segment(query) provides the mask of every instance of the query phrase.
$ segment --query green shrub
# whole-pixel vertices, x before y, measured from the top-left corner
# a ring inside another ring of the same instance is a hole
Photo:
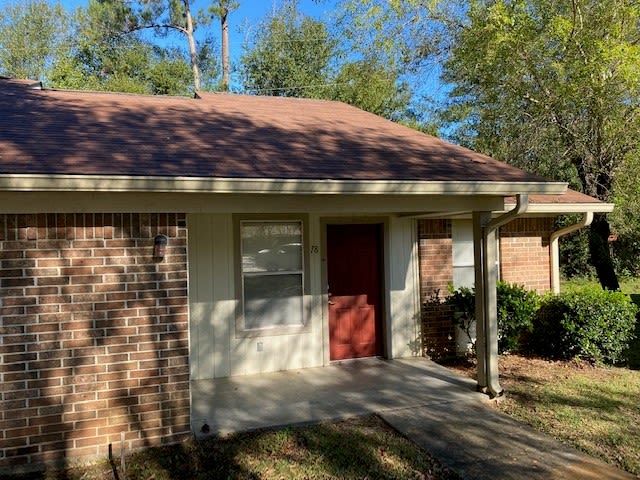
[[[602,289],[598,286],[589,286],[578,290],[564,293],[558,296],[549,296],[544,300],[534,319],[533,330],[528,346],[534,353],[548,357],[569,359],[577,357],[603,363],[616,363],[622,360],[623,352],[633,338],[637,309],[628,296],[620,292],[614,292]]]
[[[532,321],[539,304],[539,297],[535,292],[527,291],[524,287],[500,281],[497,285],[497,304],[499,349],[500,353],[512,352],[518,350],[521,342],[522,335],[526,332],[530,332],[532,327]],[[475,320],[475,290],[465,287],[461,287],[457,289],[449,288],[450,294],[446,302],[453,307],[453,323],[460,328],[468,335],[471,342],[475,344],[475,338],[471,338],[472,324]]]
[[[449,285],[449,291],[450,295],[446,298],[445,302],[452,307],[452,321],[454,325],[462,330],[466,334],[474,352],[476,340],[475,335],[475,292],[473,288],[463,287],[456,289]]]
[[[497,303],[498,317],[499,349],[500,353],[519,351],[523,335],[531,332],[533,325],[533,319],[539,307],[540,300],[538,295],[533,291],[528,291],[524,287],[500,281],[497,285]]]
[[[636,323],[635,334],[635,338],[631,340],[628,347],[624,353],[624,357],[627,362],[628,367],[636,370],[640,370],[640,318],[637,318]]]
[[[630,296],[635,305],[639,307],[639,310],[636,316],[635,334],[633,339],[630,342],[628,347],[624,353],[624,357],[627,362],[628,367],[632,369],[640,370],[640,295],[636,294]]]

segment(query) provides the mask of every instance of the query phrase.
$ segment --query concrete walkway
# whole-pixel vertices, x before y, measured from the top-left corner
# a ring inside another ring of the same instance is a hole
[[[563,480],[628,479],[637,478],[585,455],[529,428],[492,408],[486,396],[475,392],[475,381],[460,376],[441,366],[422,358],[389,361],[370,359],[325,367],[250,376],[192,382],[192,428],[197,436],[226,433],[287,425],[297,425],[337,420],[376,412],[386,421],[465,479]]]

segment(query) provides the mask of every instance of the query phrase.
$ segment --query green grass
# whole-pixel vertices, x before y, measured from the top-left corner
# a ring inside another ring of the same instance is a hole
[[[500,410],[593,456],[600,458],[640,477],[640,370],[640,322],[636,323],[636,340],[632,342],[626,354],[629,368],[595,367],[573,362],[549,362],[537,359],[502,358],[503,384],[508,393],[500,405]],[[640,278],[620,278],[621,289],[640,307]],[[575,291],[587,285],[598,285],[597,279],[574,278],[561,284],[561,291]]]
[[[376,415],[341,422],[304,427],[252,432],[158,448],[149,449],[126,458],[126,480],[156,480],[257,479],[414,479],[441,480],[459,478],[442,467],[424,451],[399,434]],[[99,480],[115,479],[111,465],[103,464],[61,472],[52,472],[38,476],[22,477],[30,479]],[[118,459],[113,467],[119,469],[120,463]],[[125,478],[121,472],[117,472],[120,479]]]
[[[587,277],[574,277],[570,279],[563,279],[561,283],[561,291],[571,291],[587,285],[599,285],[597,278]],[[631,296],[633,300],[640,298],[640,278],[630,278],[624,277],[619,279],[620,287],[623,292]]]
[[[640,371],[618,368],[591,367],[585,364],[574,369],[571,362],[548,362],[541,360],[531,360],[530,366],[520,366],[518,371],[512,371],[503,379],[508,393],[498,408],[517,419],[578,448],[588,454],[602,459],[636,475],[640,475]],[[538,367],[532,362],[543,362]]]

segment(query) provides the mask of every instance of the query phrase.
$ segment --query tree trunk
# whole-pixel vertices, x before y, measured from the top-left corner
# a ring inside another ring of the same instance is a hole
[[[593,222],[590,228],[589,237],[589,248],[591,257],[591,261],[594,266],[602,288],[615,291],[621,289],[614,268],[609,248],[608,241],[610,233],[610,226],[604,214],[595,214]]]
[[[222,65],[223,75],[221,89],[226,92],[229,91],[230,80],[229,49],[229,33],[228,16],[229,10],[225,7],[220,15],[221,25],[221,31],[222,37],[221,41],[222,57]]]
[[[183,0],[184,4],[186,19],[186,33],[188,40],[191,63],[194,80],[194,87],[196,91],[201,90],[201,83],[200,74],[198,66],[197,52],[195,42],[194,36],[193,21],[190,10],[189,0]]]

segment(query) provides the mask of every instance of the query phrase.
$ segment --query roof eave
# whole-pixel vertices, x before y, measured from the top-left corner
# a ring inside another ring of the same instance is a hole
[[[527,210],[527,215],[536,215],[547,216],[573,214],[583,214],[588,212],[599,213],[609,213],[613,211],[616,205],[609,203],[605,203],[595,202],[593,203],[567,203],[529,204],[529,208]],[[510,203],[505,203],[505,211],[511,210],[514,204]]]
[[[220,193],[267,194],[364,194],[425,195],[494,195],[503,196],[524,193],[547,194],[555,195],[564,193],[567,187],[567,183],[555,182],[473,181],[422,181],[400,180],[358,180],[235,178],[129,176],[109,175],[56,175],[34,174],[1,174],[0,179],[0,191],[58,191],[129,192]]]

